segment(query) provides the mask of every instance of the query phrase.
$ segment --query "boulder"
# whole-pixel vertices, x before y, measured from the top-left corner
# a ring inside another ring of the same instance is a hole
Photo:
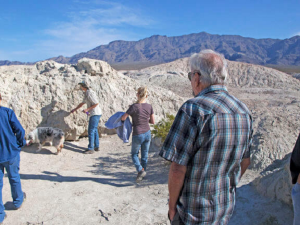
[[[289,162],[290,154],[288,154],[285,160],[279,160],[271,165],[271,168],[267,168],[264,172],[261,173],[259,177],[255,179],[253,183],[258,192],[265,196],[269,197],[273,200],[279,200],[291,206],[292,206],[291,190],[292,190],[292,181],[289,169]]]

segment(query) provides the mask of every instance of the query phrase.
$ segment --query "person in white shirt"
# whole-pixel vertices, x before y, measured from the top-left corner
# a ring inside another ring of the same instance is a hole
[[[83,153],[88,154],[92,154],[96,151],[100,151],[99,145],[99,141],[98,126],[102,113],[101,109],[99,105],[99,101],[97,96],[96,93],[87,86],[86,83],[82,82],[83,83],[79,83],[81,90],[84,92],[85,96],[83,102],[78,105],[75,109],[71,110],[71,114],[75,112],[85,104],[87,104],[87,108],[83,110],[82,111],[82,112],[87,114],[89,118],[88,133],[89,142],[88,149]]]

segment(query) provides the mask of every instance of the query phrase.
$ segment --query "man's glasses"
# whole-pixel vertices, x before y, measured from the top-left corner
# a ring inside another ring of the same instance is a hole
[[[197,71],[197,70],[193,72],[189,72],[188,75],[189,80],[191,81],[191,80],[195,73],[198,73],[199,77],[200,75],[200,71]]]

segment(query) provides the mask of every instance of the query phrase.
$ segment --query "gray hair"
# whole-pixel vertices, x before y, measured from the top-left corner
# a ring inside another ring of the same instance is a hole
[[[220,54],[212,50],[203,50],[199,52],[201,53],[196,53],[192,55],[189,61],[190,65],[193,70],[200,71],[201,74],[200,79],[201,82],[211,85],[216,84],[224,84],[226,80],[228,75],[227,68],[227,62],[222,54]]]

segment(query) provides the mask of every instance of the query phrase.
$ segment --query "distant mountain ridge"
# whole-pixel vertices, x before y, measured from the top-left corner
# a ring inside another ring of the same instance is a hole
[[[2,60],[0,60],[0,66],[7,65],[31,65],[35,63],[33,63],[27,62],[27,63],[16,61]]]
[[[186,35],[171,37],[156,35],[137,41],[115,41],[111,42],[107,45],[101,45],[89,51],[80,53],[70,57],[61,56],[50,59],[60,63],[68,63],[75,64],[80,59],[85,57],[87,58],[103,60],[113,65],[139,64],[139,63],[152,65],[169,62],[173,61],[177,59],[190,56],[193,53],[198,52],[204,49],[212,49],[223,54],[228,59],[234,61],[245,62],[253,64],[266,65],[270,64],[277,65],[294,66],[300,65],[300,36],[295,36],[291,38],[282,40],[278,39],[257,39],[244,37],[236,35],[216,35],[203,32]]]

